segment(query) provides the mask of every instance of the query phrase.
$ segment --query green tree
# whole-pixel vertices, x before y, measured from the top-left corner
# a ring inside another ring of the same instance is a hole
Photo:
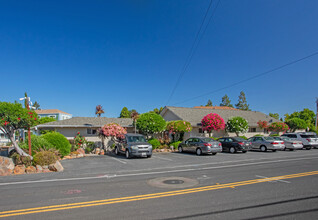
[[[149,112],[147,113],[141,114],[137,120],[136,125],[137,129],[142,133],[148,136],[148,135],[152,135],[155,133],[163,132],[166,127],[166,123],[162,116],[155,113]]]
[[[285,114],[285,121],[288,121],[289,119],[298,118],[303,120],[307,123],[307,127],[313,127],[315,124],[316,115],[315,115],[314,111],[311,110],[307,108],[304,108],[303,110],[299,112],[295,112],[290,115],[289,114]]]
[[[206,107],[213,106],[213,104],[211,100],[209,99],[206,105],[205,104]]]
[[[0,130],[7,135],[7,136],[11,141],[16,151],[22,156],[30,156],[21,149],[16,142],[14,136],[15,132],[19,129],[26,129],[35,125],[36,125],[37,121],[37,115],[34,111],[28,110],[22,107],[22,105],[16,102],[15,103],[5,102],[0,102]]]
[[[36,100],[32,106],[33,107],[37,110],[40,110],[40,105]]]
[[[163,111],[163,107],[158,108],[160,109],[156,108],[152,111],[149,111],[153,113],[159,114]]]
[[[225,106],[234,108],[233,107],[233,105],[232,105],[230,100],[228,96],[227,95],[226,93],[222,98],[222,103],[221,101],[220,106]]]
[[[176,120],[178,121],[171,121],[167,122],[166,130],[169,131],[169,132],[172,136],[173,141],[183,141],[184,133],[186,132],[190,132],[192,129],[191,123],[186,121],[180,120]]]
[[[279,114],[277,113],[269,113],[269,116],[279,120]]]
[[[236,103],[235,105],[237,109],[250,111],[249,106],[247,103],[246,97],[244,92],[242,91],[241,90],[239,97],[237,105]]]
[[[308,125],[307,124],[305,120],[298,118],[291,118],[286,121],[286,123],[292,131],[293,132],[294,132],[298,129],[306,129]]]
[[[226,127],[227,131],[235,133],[237,136],[238,138],[240,133],[246,133],[248,130],[248,124],[247,120],[241,117],[237,116],[238,117],[231,117],[228,121],[226,125]]]
[[[39,119],[37,123],[38,124],[42,124],[55,121],[57,120],[54,118],[47,117],[43,117]]]
[[[131,117],[131,113],[129,111],[127,107],[123,107],[123,108],[120,114],[120,118],[130,118]]]

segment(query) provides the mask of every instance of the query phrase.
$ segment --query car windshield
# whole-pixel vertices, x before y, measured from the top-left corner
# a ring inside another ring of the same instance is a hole
[[[283,138],[279,137],[272,137],[276,140],[281,140]]]
[[[232,139],[234,139],[234,140],[239,142],[243,141],[247,141],[245,139],[238,137]]]
[[[268,141],[276,140],[272,137],[264,137],[265,140],[270,140]]]
[[[281,137],[282,141],[283,140],[289,141],[293,139],[286,137],[285,137]]]
[[[299,135],[303,138],[317,138],[317,136],[315,135]]]
[[[128,142],[138,143],[143,142],[147,142],[145,138],[142,136],[128,136]]]
[[[204,142],[213,142],[214,140],[210,138],[202,138],[200,139]]]

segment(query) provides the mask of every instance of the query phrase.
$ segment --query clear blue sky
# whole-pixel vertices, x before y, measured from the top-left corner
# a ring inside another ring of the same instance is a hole
[[[0,100],[12,102],[23,96],[26,90],[32,101],[38,101],[42,109],[59,109],[77,116],[94,116],[95,105],[102,105],[106,113],[105,117],[117,117],[124,106],[142,113],[166,105],[169,97],[184,64],[210,0],[157,0],[91,1],[0,1],[0,61],[1,91]],[[318,97],[318,55],[293,65],[239,85],[186,102],[184,100],[210,92],[318,51],[318,0],[222,0],[217,9],[213,20],[208,27],[187,70],[168,105],[190,107],[206,104],[207,100],[211,99],[214,105],[219,105],[224,94],[229,96],[233,104],[237,103],[239,92],[244,90],[251,109],[266,113],[270,112],[284,114],[308,108],[315,110],[315,97]],[[217,1],[213,1],[213,9]]]

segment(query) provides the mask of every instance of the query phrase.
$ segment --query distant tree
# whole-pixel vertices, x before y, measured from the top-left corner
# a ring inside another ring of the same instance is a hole
[[[127,107],[123,107],[123,108],[120,114],[120,118],[130,118],[131,117],[131,113],[129,111]]]
[[[262,129],[267,129],[268,127],[268,122],[267,121],[263,121],[259,120],[257,123],[259,128]]]
[[[292,132],[294,132],[298,129],[305,129],[309,126],[308,125],[305,120],[298,118],[291,118],[286,121],[287,126],[288,125]]]
[[[97,105],[95,110],[95,114],[98,118],[99,116],[100,118],[101,114],[105,113],[101,105]]]
[[[202,126],[202,129],[207,131],[210,135],[211,134],[213,130],[224,130],[225,128],[225,123],[223,118],[219,115],[215,113],[210,113],[202,118],[201,122]]]
[[[37,124],[44,124],[50,122],[56,121],[56,119],[54,118],[47,117],[44,117],[40,118],[37,122]]]
[[[235,133],[237,136],[238,138],[240,133],[246,133],[248,130],[248,124],[247,120],[241,117],[237,116],[238,117],[231,117],[228,121],[226,125],[226,127],[227,131]]]
[[[157,114],[159,114],[163,111],[163,107],[158,108],[160,109],[156,108],[152,111],[149,111]]]
[[[15,132],[19,129],[26,129],[35,125],[36,125],[37,121],[37,115],[35,112],[22,107],[22,105],[18,103],[0,102],[0,130],[5,134],[6,134],[12,143],[16,151],[22,156],[30,156],[21,149],[16,142],[14,136]]]
[[[222,104],[221,102],[220,106],[225,106],[234,108],[233,107],[233,105],[232,105],[230,100],[228,96],[227,95],[226,93],[222,98]]]
[[[249,110],[249,105],[247,103],[245,93],[242,91],[241,90],[239,97],[238,102],[239,103],[235,104],[236,108],[241,110],[245,110],[249,111],[250,109]]]
[[[213,104],[211,100],[209,99],[206,105],[204,106],[208,107],[213,106]]]
[[[186,121],[180,120],[176,120],[178,121],[171,121],[167,122],[166,130],[169,131],[169,132],[172,136],[173,141],[183,141],[184,133],[186,132],[190,132],[192,129],[191,123]]]
[[[299,112],[295,112],[290,115],[289,114],[285,114],[285,122],[286,122],[291,119],[296,118],[304,120],[307,124],[307,127],[310,128],[314,128],[315,124],[316,115],[315,115],[314,111],[311,110],[307,108],[304,108],[303,110]]]
[[[145,113],[141,114],[137,120],[136,125],[137,129],[142,133],[148,136],[149,135],[153,135],[154,133],[158,133],[164,131],[166,127],[166,123],[162,116],[152,112],[147,112],[149,113]]]
[[[131,118],[133,119],[133,123],[135,132],[136,134],[136,129],[137,131],[136,126],[136,122],[139,117],[139,113],[135,110],[133,111],[131,111]]]
[[[40,106],[38,102],[36,100],[32,106],[37,110],[40,110]]]
[[[269,116],[279,120],[279,114],[277,113],[269,113]]]

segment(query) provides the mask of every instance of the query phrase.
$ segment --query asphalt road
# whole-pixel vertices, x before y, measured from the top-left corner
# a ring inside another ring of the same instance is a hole
[[[302,150],[294,152],[253,152],[233,154],[224,153],[213,156],[198,156],[191,154],[170,153],[166,154],[154,154],[152,158],[144,159],[127,159],[119,156],[109,156],[89,157],[62,161],[65,171],[61,173],[38,174],[0,177],[1,194],[0,205],[0,218],[11,219],[303,219],[317,219],[318,213],[318,150],[314,149],[309,151]]]

